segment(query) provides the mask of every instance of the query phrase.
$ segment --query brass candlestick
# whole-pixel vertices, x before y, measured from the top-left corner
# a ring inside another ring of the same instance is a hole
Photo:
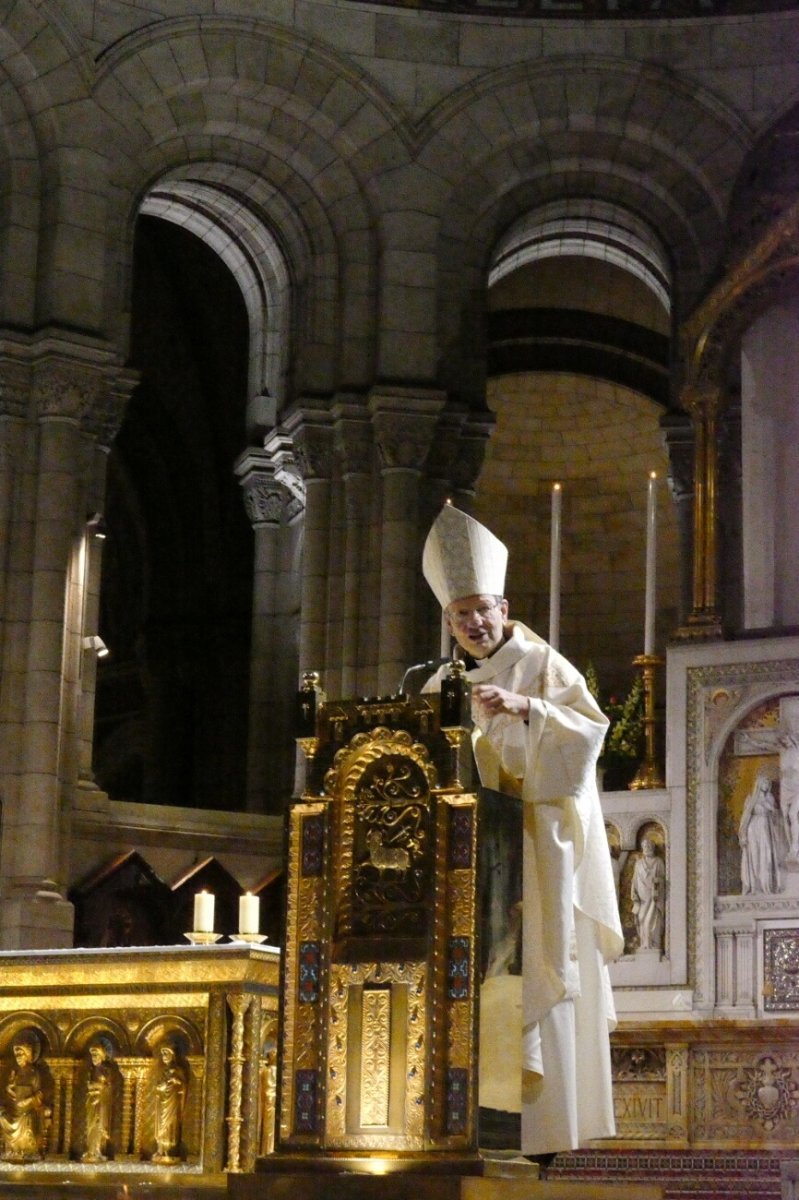
[[[465,736],[471,727],[471,689],[465,673],[465,666],[461,660],[455,659],[450,665],[442,682],[440,694],[440,726],[450,749],[450,775],[449,786],[459,790],[463,787],[460,776],[461,760],[461,746]]]
[[[296,695],[295,706],[295,740],[302,750],[311,769],[319,746],[318,727],[318,719],[327,699],[320,685],[320,677],[317,671],[304,671],[301,689]]]
[[[644,691],[644,710],[645,756],[629,786],[631,790],[659,789],[665,786],[664,777],[656,760],[655,741],[655,677],[656,669],[665,664],[665,660],[660,656],[643,654],[633,660],[634,665],[641,668]]]

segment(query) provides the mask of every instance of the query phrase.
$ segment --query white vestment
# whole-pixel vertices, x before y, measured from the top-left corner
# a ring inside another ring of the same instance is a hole
[[[489,683],[530,698],[528,721],[504,715],[486,719],[475,703],[475,756],[483,786],[523,797],[524,826],[522,999],[517,1028],[520,1053],[514,1061],[493,1052],[483,1055],[483,1042],[492,1040],[492,1026],[518,1009],[518,979],[505,975],[505,1004],[500,980],[486,980],[481,998],[481,1105],[512,1111],[522,1110],[522,1153],[539,1154],[566,1150],[615,1133],[611,1084],[609,1036],[616,1017],[606,964],[622,952],[623,942],[610,855],[596,784],[596,762],[608,724],[578,671],[532,631],[514,621],[510,638],[491,656],[466,673],[471,684]],[[442,667],[423,690],[438,691],[447,668]]]

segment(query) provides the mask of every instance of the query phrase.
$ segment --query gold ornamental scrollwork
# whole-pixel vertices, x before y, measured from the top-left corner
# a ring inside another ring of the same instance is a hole
[[[333,966],[331,970],[329,1035],[327,1053],[327,1115],[326,1124],[329,1146],[341,1149],[361,1150],[375,1147],[375,1135],[383,1145],[387,1139],[362,1130],[348,1130],[347,1112],[353,1110],[347,1088],[360,1084],[360,1073],[348,1073],[348,1061],[360,1048],[349,1044],[350,1007],[354,1002],[361,1006],[364,989],[378,985],[386,988],[385,999],[376,1001],[378,1019],[387,1020],[386,1007],[390,989],[406,988],[407,1000],[403,1007],[404,1025],[399,1041],[404,1044],[402,1071],[404,1082],[404,1133],[395,1135],[394,1148],[400,1150],[420,1150],[424,1144],[424,1105],[427,1003],[425,963],[359,963]]]
[[[333,765],[327,773],[325,779],[325,790],[328,795],[333,795],[344,802],[353,802],[363,774],[370,765],[386,755],[399,754],[416,763],[426,777],[429,789],[437,785],[437,772],[424,745],[415,742],[405,730],[392,730],[378,725],[369,733],[357,733],[347,745],[336,753]]]

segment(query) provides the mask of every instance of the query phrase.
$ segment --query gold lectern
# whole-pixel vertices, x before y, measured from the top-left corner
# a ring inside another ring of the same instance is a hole
[[[477,796],[467,789],[471,765],[468,688],[459,663],[451,669],[440,695],[326,702],[315,674],[309,673],[298,696],[298,740],[306,756],[306,785],[287,816],[285,947],[281,988],[277,1153],[259,1161],[259,1171],[380,1171],[444,1169],[460,1175],[480,1172],[476,1141],[477,1087]]]

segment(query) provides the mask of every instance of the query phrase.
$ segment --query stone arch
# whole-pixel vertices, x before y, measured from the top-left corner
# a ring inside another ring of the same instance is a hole
[[[673,300],[677,313],[687,310],[700,293],[719,252],[730,180],[749,142],[748,134],[738,119],[706,91],[695,95],[662,70],[603,59],[559,60],[542,65],[521,64],[492,75],[477,88],[463,89],[431,114],[429,139],[420,159],[444,162],[450,190],[439,235],[439,318],[445,382],[476,404],[474,380],[481,381],[480,301],[490,253],[498,238],[525,212],[563,197],[598,199],[626,208],[648,223],[666,246],[674,277]],[[458,377],[454,371],[463,347],[477,346],[477,353],[462,352],[468,363]]]
[[[57,322],[95,333],[103,328],[104,244],[106,222],[104,129],[90,98],[93,64],[82,39],[59,7],[46,1],[41,6],[18,0],[5,12],[0,38],[0,61],[19,96],[17,111],[3,111],[5,140],[23,138],[30,148],[23,152],[26,178],[21,180],[8,235],[15,266],[8,275],[3,269],[3,290],[14,287],[15,303],[28,305],[27,324]],[[35,255],[35,269],[25,270]]]
[[[719,853],[718,841],[721,817],[719,804],[723,759],[736,732],[748,718],[764,705],[799,695],[795,681],[789,680],[748,688],[735,698],[739,702],[731,704],[730,710],[714,732],[713,740],[708,747],[708,781],[712,792],[707,798],[713,820],[714,836],[714,860],[718,869]],[[718,880],[714,879],[714,892],[719,890]]]
[[[144,197],[139,212],[179,224],[196,235],[216,252],[234,276],[244,299],[249,325],[249,412],[247,426],[252,439],[271,425],[286,399],[286,383],[291,296],[288,263],[263,209],[248,198],[257,191],[257,181],[242,180],[247,189],[244,195],[232,193],[229,181],[220,182],[213,164],[194,164],[191,169],[176,170],[153,186]]]
[[[766,231],[775,218],[789,208],[799,189],[799,164],[795,148],[799,132],[799,99],[794,98],[765,131],[761,132],[740,168],[733,189],[730,206],[727,251],[727,260],[730,265],[744,254]]]
[[[378,88],[347,62],[259,21],[181,18],[162,22],[126,37],[101,57],[94,97],[120,133],[113,172],[123,200],[116,214],[117,240],[129,248],[130,234],[123,231],[133,196],[143,197],[155,182],[190,163],[216,163],[259,180],[277,208],[294,213],[292,220],[272,222],[273,232],[285,255],[294,287],[303,295],[291,315],[304,371],[296,386],[318,392],[368,384],[373,363],[376,263],[373,175],[382,162],[408,155],[409,136],[394,129],[402,123]],[[341,252],[346,241],[349,252],[357,238],[358,254]]]
[[[40,203],[39,199],[40,177],[39,147],[33,125],[16,88],[3,68],[0,74],[0,225],[2,231],[2,247],[0,251],[0,321],[30,326],[34,322],[36,295],[36,256]]]

